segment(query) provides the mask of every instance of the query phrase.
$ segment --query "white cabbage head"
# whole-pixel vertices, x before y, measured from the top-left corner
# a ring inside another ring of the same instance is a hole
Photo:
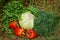
[[[21,18],[19,21],[19,23],[22,29],[23,28],[27,30],[32,29],[34,26],[34,16],[29,10],[28,12],[22,13]]]

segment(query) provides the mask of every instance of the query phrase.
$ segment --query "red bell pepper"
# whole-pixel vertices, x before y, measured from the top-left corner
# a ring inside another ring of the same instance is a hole
[[[17,28],[14,30],[14,34],[21,37],[22,36],[24,35],[25,30],[22,28]]]
[[[9,24],[9,28],[13,28],[13,29],[17,28],[17,22],[15,21],[11,21]]]
[[[36,37],[37,35],[37,33],[33,30],[27,30],[26,33],[26,37],[31,39]]]

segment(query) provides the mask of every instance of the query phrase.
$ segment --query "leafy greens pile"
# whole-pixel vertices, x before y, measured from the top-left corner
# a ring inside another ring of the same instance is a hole
[[[47,37],[47,36],[51,34],[51,33],[55,28],[58,22],[57,18],[58,18],[56,15],[50,12],[45,12],[40,10],[35,7],[30,6],[28,9],[33,13],[35,17],[34,24],[35,27],[33,28],[39,35]]]
[[[9,22],[12,20],[18,20],[19,19],[22,12],[27,11],[23,5],[18,1],[13,1],[9,2],[7,5],[6,3],[6,7],[5,5],[3,9],[3,14],[1,20],[2,18],[2,22],[3,26],[2,24],[3,28],[1,29],[5,29],[6,32],[11,34],[11,31],[13,31],[9,29]]]

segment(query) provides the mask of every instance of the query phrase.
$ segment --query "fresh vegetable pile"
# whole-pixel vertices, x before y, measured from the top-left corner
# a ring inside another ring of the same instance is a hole
[[[7,4],[6,4],[2,10],[3,10],[2,22],[2,26],[3,26],[2,30],[5,30],[7,33],[12,34],[14,33],[15,34],[18,36],[22,36],[25,35],[29,38],[34,38],[38,35],[47,37],[48,36],[52,33],[51,32],[55,29],[55,25],[56,26],[58,22],[57,17],[55,14],[49,12],[45,12],[40,10],[37,8],[33,6],[30,6],[26,8],[25,6],[24,8],[24,5],[18,1],[11,1]]]

